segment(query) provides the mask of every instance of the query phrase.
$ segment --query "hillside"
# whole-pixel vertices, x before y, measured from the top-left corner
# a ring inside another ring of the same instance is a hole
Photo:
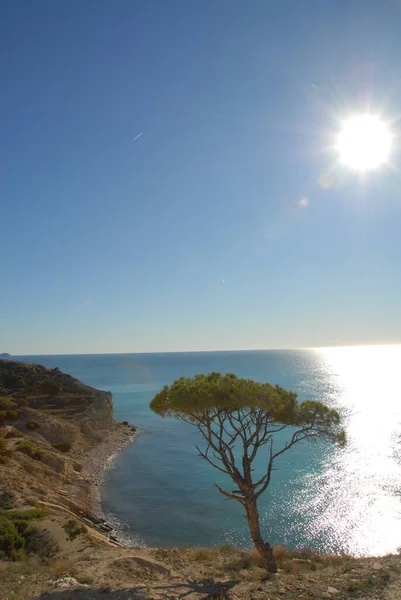
[[[317,600],[323,598],[401,600],[401,563],[399,555],[380,558],[354,559],[349,557],[325,557],[313,552],[291,553],[283,548],[275,549],[280,572],[268,578],[254,553],[244,552],[227,545],[217,549],[183,548],[151,548],[125,547],[117,540],[99,512],[98,486],[107,457],[132,440],[136,428],[114,421],[112,395],[90,387],[57,369],[0,359],[0,543],[0,600],[44,598],[56,600],[109,598],[116,600],[184,598],[188,600],[215,598],[266,600]]]
[[[2,456],[1,477],[6,487],[14,493],[16,509],[41,504],[47,505],[52,504],[60,510],[69,510],[81,516],[86,513],[85,520],[104,533],[110,530],[92,513],[94,488],[105,461],[109,454],[129,441],[133,432],[130,427],[116,423],[113,417],[112,397],[110,393],[96,390],[57,369],[48,369],[39,365],[0,360],[0,419],[1,429],[7,445],[7,457]]]

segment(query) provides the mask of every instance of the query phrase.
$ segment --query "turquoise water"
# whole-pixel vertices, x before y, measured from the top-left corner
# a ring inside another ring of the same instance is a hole
[[[155,416],[148,408],[149,402],[161,386],[179,377],[209,371],[233,372],[240,376],[279,384],[298,393],[300,398],[319,399],[338,409],[343,414],[349,442],[345,450],[323,443],[305,443],[284,454],[277,462],[271,486],[260,500],[260,514],[264,535],[274,544],[283,543],[292,548],[307,546],[326,551],[342,551],[357,555],[394,553],[401,544],[401,400],[398,382],[398,369],[401,362],[401,346],[368,346],[364,347],[287,351],[264,351],[26,357],[30,361],[61,369],[98,388],[113,391],[116,419],[130,421],[145,430],[136,442],[118,455],[106,475],[102,489],[103,508],[122,536],[136,543],[157,546],[180,545],[214,545],[228,542],[244,547],[249,547],[249,537],[240,505],[221,496],[213,485],[215,481],[230,490],[234,488],[222,475],[198,457],[195,445],[200,441],[192,426]],[[255,475],[262,473],[266,460],[261,451],[257,461]],[[286,438],[282,436],[276,443],[282,444]]]

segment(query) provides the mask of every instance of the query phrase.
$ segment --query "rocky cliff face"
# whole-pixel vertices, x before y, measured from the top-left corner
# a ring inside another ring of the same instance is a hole
[[[95,389],[56,368],[50,369],[38,365],[0,359],[0,436],[4,451],[2,457],[0,444],[0,459],[4,478],[20,503],[24,505],[29,497],[29,504],[40,502],[64,507],[76,513],[92,510],[92,489],[98,482],[99,476],[97,472],[101,465],[95,469],[93,460],[88,462],[88,456],[112,453],[114,446],[123,444],[130,437],[131,429],[117,424],[113,417],[112,393]]]
[[[68,558],[86,548],[96,547],[109,550],[121,545],[112,534],[112,529],[101,516],[98,488],[108,458],[132,439],[134,429],[127,424],[117,424],[113,417],[112,393],[97,390],[62,372],[58,368],[49,369],[44,366],[0,359],[0,559],[24,560],[33,553],[38,561],[57,557]],[[36,522],[31,528],[30,519]],[[27,593],[22,597],[32,597]]]
[[[49,441],[63,441],[58,438],[71,440],[77,437],[77,429],[94,438],[99,438],[99,431],[106,430],[112,430],[115,426],[113,415],[112,393],[97,390],[58,369],[48,369],[43,366],[7,360],[0,360],[0,396],[11,397],[18,407],[18,425],[21,419],[28,418],[34,418],[32,411],[36,413],[36,420],[40,423],[42,428],[52,431],[52,437]]]

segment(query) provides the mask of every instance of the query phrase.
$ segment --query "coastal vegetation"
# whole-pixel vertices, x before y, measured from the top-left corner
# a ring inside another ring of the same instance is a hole
[[[263,539],[259,520],[258,499],[267,489],[270,483],[275,462],[278,457],[303,441],[322,439],[342,445],[346,443],[339,413],[320,402],[314,401],[298,402],[297,395],[278,386],[239,378],[234,374],[211,373],[190,378],[181,378],[161,390],[153,399],[150,406],[154,412],[163,416],[175,417],[196,427],[206,445],[202,448],[196,446],[200,456],[219,471],[229,476],[237,487],[232,492],[215,484],[220,493],[227,498],[237,501],[244,507],[251,537],[267,571],[273,573],[278,571],[272,545]],[[262,448],[266,451],[266,469],[261,477],[254,478],[253,462]],[[276,447],[274,435],[288,430],[288,439],[280,448]]]
[[[62,441],[64,442],[53,443],[52,446],[56,449],[64,453],[66,453],[70,451],[72,447],[72,443],[68,441]]]
[[[76,520],[70,519],[69,519],[67,523],[63,527],[70,540],[73,540],[78,536],[87,532],[87,528],[84,526],[79,524]]]
[[[23,560],[27,554],[38,551],[38,534],[36,530],[32,525],[32,521],[38,520],[42,519],[45,515],[44,511],[33,509],[24,511],[6,510],[2,509],[0,512],[0,559],[8,558],[12,560]],[[11,496],[6,497],[8,503],[8,507],[12,508]]]
[[[12,398],[8,397],[0,397],[0,424],[7,420],[15,419],[18,415],[16,408],[16,404]]]
[[[34,430],[40,428],[40,424],[36,421],[32,419],[29,419],[25,424],[26,429],[30,430]]]
[[[8,447],[7,441],[6,440],[4,436],[0,434],[0,464],[4,464],[9,456],[11,455],[11,451]]]

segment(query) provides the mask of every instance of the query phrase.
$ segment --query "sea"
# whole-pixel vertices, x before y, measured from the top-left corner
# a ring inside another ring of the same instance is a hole
[[[126,420],[140,428],[141,432],[134,443],[117,454],[110,463],[101,488],[102,509],[120,537],[132,544],[155,547],[184,546],[213,547],[228,543],[247,549],[251,544],[243,509],[238,502],[224,498],[215,487],[215,483],[230,491],[235,487],[227,476],[217,471],[199,456],[195,445],[203,443],[194,426],[152,414],[149,403],[162,386],[181,376],[190,377],[198,373],[231,372],[239,376],[279,385],[297,393],[300,400],[311,399],[323,401],[340,412],[348,439],[347,447],[341,448],[326,442],[303,442],[283,454],[276,462],[271,484],[259,501],[260,519],[264,537],[273,544],[282,544],[291,549],[312,548],[328,553],[347,553],[355,556],[380,555],[396,552],[401,545],[401,394],[399,382],[401,345],[386,345],[293,350],[271,350],[174,353],[25,356],[17,359],[60,368],[95,388],[112,391],[117,421]],[[265,471],[268,451],[262,447],[255,462],[255,477]],[[288,433],[276,435],[275,449],[285,443]]]

